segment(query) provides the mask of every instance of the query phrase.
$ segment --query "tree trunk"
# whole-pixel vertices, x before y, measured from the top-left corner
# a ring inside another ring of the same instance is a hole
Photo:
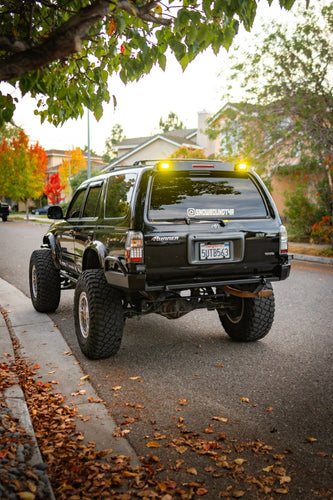
[[[26,216],[26,220],[29,220],[29,213],[28,200],[25,200],[25,204]]]
[[[329,158],[326,163],[325,161],[325,166],[327,173],[328,182],[330,190],[331,200],[331,226],[332,230],[331,245],[332,251],[333,249],[333,183],[331,173],[331,166],[332,162]]]

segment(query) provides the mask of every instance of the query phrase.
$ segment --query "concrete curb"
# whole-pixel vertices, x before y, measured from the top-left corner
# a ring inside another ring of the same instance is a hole
[[[330,258],[315,256],[303,254],[289,254],[292,259],[312,262],[326,264],[333,265],[333,258]]]
[[[3,360],[3,353],[10,354],[10,359],[14,359],[14,352],[12,342],[12,335],[18,340],[22,357],[41,366],[38,370],[38,378],[44,383],[49,382],[52,386],[52,379],[57,381],[54,391],[59,392],[65,396],[67,405],[73,404],[79,411],[75,421],[78,431],[82,432],[85,436],[83,444],[93,440],[96,444],[96,451],[112,448],[113,454],[131,456],[131,465],[139,465],[139,461],[133,449],[125,438],[113,436],[117,425],[103,403],[88,380],[82,382],[83,372],[78,362],[70,350],[60,331],[47,315],[35,311],[28,297],[0,277],[0,308],[6,312],[7,322],[0,315],[0,335],[1,343],[0,360]],[[17,416],[25,427],[29,428],[34,436],[28,409],[21,389],[18,384],[7,395],[8,399],[14,398],[19,404],[11,404],[13,411],[17,411]],[[41,455],[35,437],[36,453]],[[84,419],[89,416],[89,420]]]
[[[16,383],[9,387],[3,390],[4,402],[9,409],[11,413],[18,421],[20,426],[26,431],[32,442],[32,454],[27,464],[33,467],[43,462],[42,458],[35,435],[23,392],[17,379]],[[7,325],[2,315],[0,315],[0,346],[1,344],[0,359],[0,363],[6,363],[15,359],[15,355],[11,339]],[[55,498],[53,490],[49,480],[46,475],[47,498],[51,500],[55,500]]]

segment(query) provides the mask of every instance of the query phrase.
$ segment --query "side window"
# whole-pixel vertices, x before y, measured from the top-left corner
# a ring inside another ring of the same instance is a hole
[[[82,216],[92,218],[97,216],[98,214],[98,206],[102,187],[102,183],[97,185],[92,185],[89,190],[89,191],[84,208]]]
[[[136,174],[130,173],[126,174],[122,174],[113,176],[109,178],[105,207],[105,218],[114,218],[125,217],[128,211],[130,202],[131,199],[136,178]]]
[[[74,197],[71,202],[71,203],[68,208],[67,215],[66,213],[66,218],[76,218],[80,216],[80,209],[86,192],[86,188],[75,193]]]

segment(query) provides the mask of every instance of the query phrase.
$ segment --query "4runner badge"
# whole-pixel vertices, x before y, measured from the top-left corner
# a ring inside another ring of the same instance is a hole
[[[157,241],[161,242],[168,241],[177,241],[179,240],[179,236],[155,236],[150,240],[153,241]]]

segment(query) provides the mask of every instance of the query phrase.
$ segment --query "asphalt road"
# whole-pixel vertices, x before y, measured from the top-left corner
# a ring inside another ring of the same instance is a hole
[[[100,361],[89,361],[80,352],[75,337],[72,311],[73,291],[64,291],[58,311],[52,317],[95,387],[138,455],[153,454],[168,464],[166,476],[171,477],[176,466],[177,473],[183,470],[184,482],[203,481],[209,491],[205,498],[215,499],[225,486],[219,476],[219,470],[210,454],[198,453],[194,445],[184,446],[184,436],[194,436],[220,442],[227,433],[226,452],[230,457],[230,439],[233,453],[240,452],[240,442],[247,443],[246,465],[238,471],[231,470],[230,475],[262,474],[262,470],[280,457],[286,479],[280,479],[280,487],[273,488],[272,499],[284,494],[294,499],[333,498],[333,367],[332,363],[333,331],[333,266],[294,262],[290,279],[274,285],[276,308],[275,320],[271,332],[264,340],[251,344],[238,344],[230,340],[223,330],[215,312],[195,311],[177,320],[168,320],[157,315],[126,321],[121,351],[113,358]],[[31,252],[39,246],[47,226],[22,222],[0,223],[0,276],[28,295],[28,266]],[[253,454],[251,445],[256,439],[272,447],[271,454]],[[146,446],[152,442],[160,445],[152,450]],[[193,470],[201,471],[197,476]]]

